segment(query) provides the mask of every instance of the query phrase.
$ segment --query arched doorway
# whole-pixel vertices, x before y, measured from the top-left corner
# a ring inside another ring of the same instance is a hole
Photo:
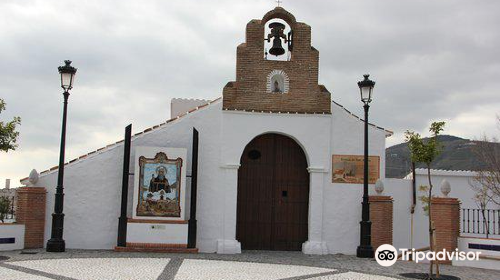
[[[307,170],[307,161],[303,150],[293,139],[279,134],[264,134],[253,139],[246,147],[241,157],[238,173],[237,218],[237,229],[236,236],[243,249],[256,250],[301,250],[302,244],[307,240],[308,234],[309,174]]]

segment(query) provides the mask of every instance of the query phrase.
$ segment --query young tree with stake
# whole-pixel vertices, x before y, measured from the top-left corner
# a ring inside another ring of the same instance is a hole
[[[405,140],[408,144],[412,161],[416,163],[424,163],[427,169],[428,180],[427,197],[422,201],[426,204],[425,208],[428,214],[429,238],[430,250],[435,252],[435,229],[431,214],[431,205],[433,185],[432,184],[430,171],[431,169],[431,164],[441,152],[441,147],[437,137],[444,129],[445,122],[433,122],[430,127],[431,137],[427,140],[422,139],[421,135],[412,131],[405,131]],[[439,279],[439,262],[431,261],[427,279]],[[436,268],[436,278],[434,278],[433,271],[434,265]]]

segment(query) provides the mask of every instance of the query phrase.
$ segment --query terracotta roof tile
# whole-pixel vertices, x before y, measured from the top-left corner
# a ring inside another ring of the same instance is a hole
[[[349,114],[355,117],[360,120],[364,120],[358,116],[354,114],[347,109],[342,105],[332,100],[332,104],[333,103],[344,110],[345,111]],[[394,134],[394,132],[390,130],[388,130],[382,127],[375,125],[371,123],[369,123],[369,125],[378,129],[383,130],[388,134],[390,134],[387,136],[390,136]]]

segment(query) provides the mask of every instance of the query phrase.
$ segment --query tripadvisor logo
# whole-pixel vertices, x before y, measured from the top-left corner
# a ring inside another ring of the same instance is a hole
[[[435,252],[429,251],[425,252],[417,251],[414,249],[406,249],[402,248],[398,250],[401,252],[401,260],[406,261],[413,260],[417,263],[424,260],[432,261],[457,260],[463,261],[464,260],[479,260],[479,256],[482,252],[465,252],[456,250],[451,252],[444,249],[441,251]],[[385,267],[392,266],[397,260],[398,256],[396,248],[389,244],[385,244],[378,247],[375,253],[375,258],[378,264]]]
[[[396,248],[389,244],[385,244],[378,247],[375,253],[375,258],[378,264],[385,267],[391,266],[396,262],[397,258],[397,252]]]

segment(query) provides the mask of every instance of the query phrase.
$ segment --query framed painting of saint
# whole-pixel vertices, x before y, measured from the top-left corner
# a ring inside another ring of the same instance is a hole
[[[184,183],[182,179],[183,160],[181,157],[169,158],[165,152],[158,152],[154,157],[150,158],[143,156],[139,156],[139,186],[136,191],[138,196],[136,210],[136,215],[144,217],[181,217],[181,187]]]

